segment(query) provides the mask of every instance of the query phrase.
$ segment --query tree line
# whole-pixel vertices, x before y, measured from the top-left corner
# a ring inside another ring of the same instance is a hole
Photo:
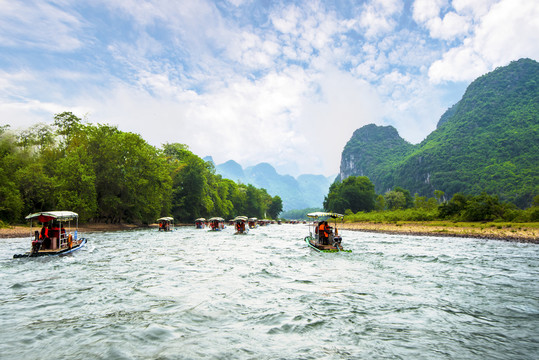
[[[532,206],[524,210],[509,202],[503,202],[495,195],[491,195],[484,192],[479,195],[469,195],[461,193],[457,193],[447,200],[443,191],[435,190],[433,196],[429,198],[416,194],[412,196],[409,190],[397,186],[383,194],[376,194],[374,185],[366,176],[351,176],[342,181],[336,181],[330,186],[328,194],[325,198],[323,205],[325,210],[350,215],[360,213],[372,213],[371,219],[388,220],[393,221],[400,220],[419,221],[442,220],[465,221],[498,221],[521,222],[539,222],[539,195],[535,195]],[[384,212],[391,212],[390,217],[378,215]]]
[[[199,217],[219,216],[226,219],[240,215],[262,218],[277,218],[282,209],[281,197],[268,195],[267,190],[225,179],[216,173],[213,164],[192,153],[186,145],[177,143],[168,143],[159,148],[150,145],[138,134],[120,131],[117,127],[104,124],[87,124],[71,112],[64,112],[54,116],[53,126],[41,123],[19,132],[11,131],[8,125],[0,126],[0,221],[8,223],[20,223],[27,214],[38,211],[57,210],[69,210],[77,212],[82,222],[94,222],[148,224],[163,216],[172,216],[179,222],[190,222]]]

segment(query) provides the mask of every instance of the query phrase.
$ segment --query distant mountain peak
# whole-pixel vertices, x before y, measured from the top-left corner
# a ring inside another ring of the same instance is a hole
[[[230,160],[222,164],[216,166],[216,171],[224,177],[235,181],[239,181],[245,184],[251,184],[259,188],[264,188],[272,196],[280,196],[283,202],[283,209],[286,211],[294,209],[300,209],[316,207],[321,207],[325,195],[327,195],[332,179],[321,175],[314,175],[308,174],[300,175],[297,179],[290,175],[280,175],[271,164],[264,162],[243,169],[241,165],[232,160]]]

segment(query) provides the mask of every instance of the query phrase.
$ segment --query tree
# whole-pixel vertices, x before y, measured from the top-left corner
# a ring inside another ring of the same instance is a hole
[[[445,194],[443,191],[439,190],[435,190],[434,193],[434,195],[439,204],[441,203]]]
[[[99,208],[99,219],[109,222],[122,222],[145,223],[153,222],[160,215],[162,207],[165,202],[164,198],[170,194],[170,178],[164,161],[157,149],[147,143],[137,134],[120,132],[117,128],[106,125],[99,125],[95,127],[89,127],[89,139],[88,150],[92,157],[96,179],[96,189]]]
[[[57,128],[57,134],[64,136],[65,143],[68,144],[73,136],[83,128],[81,121],[81,119],[76,116],[71,112],[65,112],[54,115],[54,124]]]
[[[278,196],[274,196],[271,201],[271,203],[267,211],[268,214],[271,219],[277,219],[279,215],[282,211],[282,199]]]
[[[374,190],[374,186],[367,177],[361,176],[350,176],[340,183],[338,182],[333,183],[330,187],[328,195],[324,200],[324,207],[327,211],[331,211],[343,213],[349,208],[353,213],[360,211],[369,211],[374,209],[375,205],[375,199],[376,195]]]
[[[388,191],[384,196],[387,208],[390,210],[404,209],[406,206],[406,200],[405,196],[402,192],[393,190],[392,191]]]

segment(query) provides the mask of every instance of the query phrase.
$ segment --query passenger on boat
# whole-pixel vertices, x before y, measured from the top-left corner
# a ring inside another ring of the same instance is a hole
[[[244,232],[245,230],[245,223],[243,222],[238,222],[236,226],[238,232]]]
[[[40,237],[39,239],[41,244],[41,248],[45,249],[49,249],[51,247],[50,230],[50,224],[48,228],[44,223],[40,233]]]
[[[328,241],[330,229],[328,225],[327,221],[321,221],[318,228],[319,239],[320,243],[324,245],[328,244]]]

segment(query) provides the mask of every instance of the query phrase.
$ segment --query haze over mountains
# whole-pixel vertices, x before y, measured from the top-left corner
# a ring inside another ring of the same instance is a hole
[[[269,194],[273,196],[279,195],[283,202],[283,211],[316,207],[322,207],[322,203],[335,176],[327,177],[320,175],[305,174],[301,175],[296,178],[290,175],[284,175],[278,174],[274,167],[267,163],[261,163],[244,169],[241,165],[233,160],[230,160],[222,164],[215,165],[216,172],[225,178],[246,184],[251,184],[256,187],[266,189]],[[212,157],[206,157],[204,160],[213,162]]]
[[[450,108],[441,116],[436,129],[419,144],[413,145],[401,138],[396,129],[390,126],[367,125],[355,131],[342,153],[339,180],[353,175],[367,176],[374,183],[376,192],[382,194],[396,186],[402,187],[420,195],[432,197],[435,190],[441,190],[449,197],[458,192],[475,195],[485,192],[524,207],[529,206],[534,196],[539,194],[539,63],[530,59],[520,59],[480,77],[471,83],[460,101]]]

